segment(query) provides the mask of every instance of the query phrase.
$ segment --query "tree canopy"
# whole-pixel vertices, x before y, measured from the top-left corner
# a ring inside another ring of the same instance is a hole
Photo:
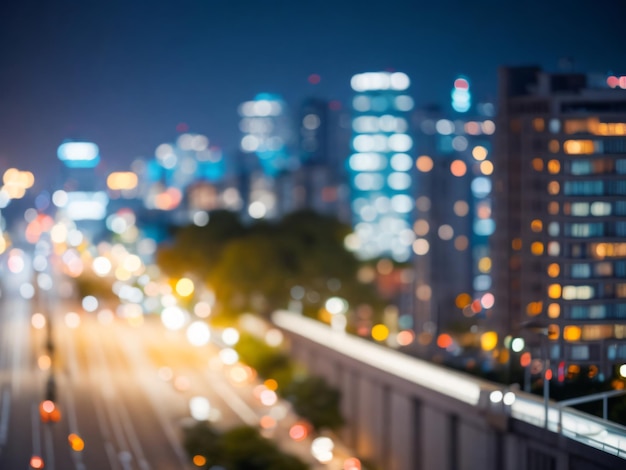
[[[330,296],[341,296],[353,305],[362,303],[377,304],[375,289],[358,281],[356,274],[361,264],[352,253],[345,249],[343,242],[351,228],[332,217],[307,210],[292,213],[275,222],[258,221],[246,226],[241,223],[235,214],[225,211],[212,212],[208,223],[205,227],[189,226],[178,229],[170,242],[160,246],[157,255],[157,262],[166,273],[172,276],[194,275],[203,280],[215,293],[218,312],[232,316],[245,311],[267,314],[278,308],[286,308],[291,300],[292,287],[299,286],[304,313],[315,314]]]

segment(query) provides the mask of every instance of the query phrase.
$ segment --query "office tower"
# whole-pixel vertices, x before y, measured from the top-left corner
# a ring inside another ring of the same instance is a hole
[[[280,202],[298,206],[295,208],[307,208],[322,213],[331,214],[347,221],[346,214],[349,210],[348,204],[345,168],[345,156],[349,141],[341,139],[346,135],[349,140],[349,133],[340,126],[341,111],[338,103],[310,97],[304,101],[300,109],[298,125],[299,129],[297,157],[299,164],[298,169],[292,173],[285,175],[283,179],[292,181],[293,185],[283,184],[283,187],[293,186],[293,195],[288,200],[282,197]]]
[[[452,352],[459,349],[455,333],[465,332],[490,315],[493,302],[489,238],[495,228],[491,213],[491,175],[493,171],[491,141],[495,130],[493,105],[489,102],[472,105],[469,79],[459,76],[453,83],[450,105],[445,107],[430,105],[417,110],[413,117],[416,139],[416,216],[413,228],[416,238],[413,244],[415,280],[415,329],[418,336],[418,344],[425,348],[434,345],[440,336],[444,335],[437,345]]]
[[[289,147],[292,138],[289,120],[285,103],[280,96],[267,93],[260,93],[253,100],[242,103],[239,107],[239,114],[241,118],[239,125],[240,129],[243,134],[240,144],[241,149],[244,153],[256,155],[264,173],[269,176],[274,176],[284,170],[292,169],[295,162],[290,158]]]
[[[98,176],[95,169],[100,161],[99,147],[95,143],[80,141],[65,141],[58,147],[57,156],[64,166],[61,173],[62,183],[58,187],[64,188],[53,193],[52,202],[57,208],[57,219],[67,221],[68,228],[79,228],[87,238],[93,241],[102,235],[105,229],[104,220],[106,216],[109,199],[105,189],[105,179]]]
[[[533,332],[546,333],[550,359],[559,361],[559,373],[571,364],[592,366],[592,370],[610,377],[615,365],[626,362],[626,94],[620,86],[620,77],[601,78],[571,73],[566,74],[546,73],[535,67],[502,68],[500,75],[498,127],[495,156],[494,210],[497,229],[494,238],[495,319],[501,330],[533,336]]]
[[[400,72],[370,72],[352,76],[351,85],[355,93],[352,104],[353,112],[353,135],[351,146],[354,153],[348,159],[353,225],[357,238],[356,253],[365,259],[388,255],[398,261],[406,261],[410,259],[414,236],[411,226],[414,203],[412,183],[413,159],[412,155],[413,141],[409,134],[407,114],[413,107],[413,100],[407,93],[410,83],[408,76]]]

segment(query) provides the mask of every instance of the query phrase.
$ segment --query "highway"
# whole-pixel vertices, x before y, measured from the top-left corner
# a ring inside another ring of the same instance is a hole
[[[261,383],[244,367],[238,364],[224,364],[217,345],[193,346],[188,342],[183,331],[170,331],[163,326],[158,315],[147,315],[131,321],[111,314],[83,311],[78,300],[60,297],[58,285],[46,290],[38,289],[34,298],[25,300],[19,292],[24,283],[36,284],[35,275],[27,266],[19,274],[3,271],[0,304],[0,469],[28,469],[32,456],[43,458],[47,470],[95,469],[134,470],[195,469],[182,448],[182,427],[193,422],[189,404],[192,397],[203,397],[210,405],[209,420],[222,430],[243,423],[256,426],[265,418],[264,436],[275,439],[284,450],[297,455],[316,469],[341,469],[344,456],[324,465],[314,460],[310,452],[311,439],[296,442],[289,438],[289,429],[298,419],[284,403],[262,404],[254,390]],[[62,416],[58,422],[41,422],[39,404],[51,394]],[[46,326],[31,324],[34,313],[41,313],[46,319]],[[70,445],[69,435],[79,436],[79,444]],[[47,337],[53,338],[54,350],[47,348]]]

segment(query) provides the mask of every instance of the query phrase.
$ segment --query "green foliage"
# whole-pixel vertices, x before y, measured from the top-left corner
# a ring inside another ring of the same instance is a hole
[[[319,377],[308,377],[304,379],[293,381],[285,392],[285,396],[292,403],[297,414],[309,421],[315,429],[319,431],[323,428],[337,429],[345,423],[340,413],[340,393],[323,379]]]
[[[345,298],[353,306],[363,303],[380,306],[374,289],[359,282],[355,276],[361,264],[353,254],[344,248],[343,241],[351,229],[336,219],[310,211],[300,211],[288,215],[278,222],[259,221],[245,228],[234,213],[217,211],[210,214],[209,223],[203,227],[190,226],[179,229],[170,243],[160,246],[157,255],[157,262],[165,272],[172,276],[194,275],[208,283],[216,294],[218,315],[233,317],[245,311],[252,311],[266,315],[278,308],[284,308],[289,304],[291,287],[298,285],[315,295],[305,297],[303,308],[306,315],[314,316],[328,297],[337,295]]]
[[[245,234],[246,230],[240,222],[236,214],[228,211],[221,210],[210,213],[210,222],[202,227],[191,225],[176,230],[171,242],[160,246],[157,252],[157,262],[162,269],[171,276],[180,277],[191,271],[201,277],[205,277],[213,270],[219,259],[224,246],[229,242]]]
[[[187,454],[191,457],[198,455],[204,456],[208,462],[218,462],[222,460],[222,451],[220,439],[220,434],[212,427],[205,423],[200,422],[191,427],[183,428],[183,445]]]
[[[290,358],[280,349],[269,346],[263,341],[248,333],[241,333],[240,338],[234,349],[239,353],[240,360],[256,370],[261,377],[268,378],[274,378],[280,385],[291,382],[293,372],[293,368]]]
[[[309,467],[297,458],[281,452],[274,443],[262,437],[257,429],[247,426],[236,427],[220,434],[207,423],[198,423],[193,427],[185,429],[184,438],[184,446],[190,457],[201,455],[207,459],[206,469],[219,465],[228,470],[305,470]]]

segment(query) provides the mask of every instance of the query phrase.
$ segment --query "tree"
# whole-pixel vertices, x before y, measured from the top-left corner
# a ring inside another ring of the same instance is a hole
[[[205,468],[222,467],[228,470],[305,470],[309,467],[297,458],[284,453],[272,442],[262,437],[256,428],[245,426],[235,427],[221,434],[210,425],[204,421],[184,430],[184,447],[190,457],[200,455],[206,458]]]
[[[344,421],[340,411],[340,394],[338,390],[330,386],[323,378],[317,377],[306,377],[305,379],[293,381],[288,388],[285,393],[286,398],[292,403],[297,414],[309,421],[314,428],[319,431],[324,428],[336,429],[343,425]]]
[[[224,248],[229,242],[242,236],[246,233],[246,229],[241,223],[235,213],[221,210],[211,212],[208,224],[202,227],[191,225],[180,228],[174,232],[172,240],[159,246],[156,259],[160,267],[170,275],[179,277],[191,272],[203,278],[209,275],[219,259]]]

